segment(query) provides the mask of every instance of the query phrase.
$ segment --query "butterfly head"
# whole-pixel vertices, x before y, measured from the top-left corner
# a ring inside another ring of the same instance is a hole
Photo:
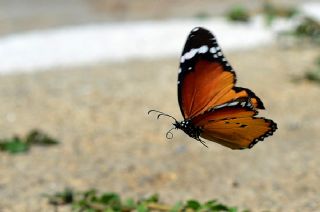
[[[168,139],[172,139],[173,137],[173,133],[170,131],[177,129],[179,129],[183,131],[192,138],[193,138],[199,141],[205,146],[207,147],[207,146],[204,141],[203,142],[200,138],[200,135],[202,131],[200,127],[196,127],[192,122],[191,120],[184,120],[180,122],[176,120],[173,116],[167,114],[160,111],[155,110],[152,110],[148,111],[148,115],[149,114],[152,112],[158,113],[157,119],[158,119],[162,116],[166,116],[172,118],[174,121],[173,125],[175,126],[169,130],[166,134],[166,138]]]
[[[173,125],[174,125],[176,129],[181,129],[183,131],[192,138],[199,140],[200,135],[201,133],[201,129],[198,127],[194,126],[190,120],[185,120],[183,121],[174,123]]]

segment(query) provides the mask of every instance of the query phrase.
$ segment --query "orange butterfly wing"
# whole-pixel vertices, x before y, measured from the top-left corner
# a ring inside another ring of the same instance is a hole
[[[204,138],[215,142],[232,149],[241,149],[250,148],[254,146],[258,141],[262,141],[266,137],[271,136],[276,129],[277,129],[277,125],[271,120],[254,116],[258,113],[253,109],[249,99],[247,101],[243,100],[231,102],[225,106],[220,108],[214,109],[203,114],[199,116],[192,120],[193,124],[201,129],[201,133],[200,136]],[[233,106],[226,106],[229,104]]]
[[[251,148],[254,144],[270,135],[277,129],[277,125],[272,120],[256,117],[257,109],[265,109],[262,101],[249,89],[235,86],[236,80],[236,76],[231,66],[227,61],[222,52],[213,34],[204,28],[198,27],[192,30],[188,37],[182,53],[178,78],[178,98],[180,109],[185,121],[175,124],[176,127],[181,129],[191,137],[202,142],[199,136],[218,143],[233,149]]]
[[[184,76],[183,83],[181,86],[181,91],[184,95],[181,96],[181,104],[184,117],[186,119],[194,117],[208,110],[209,109],[227,102],[238,99],[244,97],[249,97],[254,107],[257,108],[264,109],[263,103],[261,101],[253,92],[248,89],[235,87],[234,84],[235,80],[235,76],[234,72],[223,69],[225,68],[220,63],[216,62],[211,62],[204,60],[199,59],[194,68],[194,71],[189,72]]]

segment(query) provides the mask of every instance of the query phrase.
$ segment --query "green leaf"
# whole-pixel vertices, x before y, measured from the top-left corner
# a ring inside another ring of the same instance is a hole
[[[178,202],[171,208],[170,212],[177,212],[182,211],[180,210],[184,207],[183,206],[182,202]]]
[[[129,198],[125,201],[124,206],[125,208],[132,209],[136,207],[136,204],[132,198]]]
[[[237,208],[229,208],[228,206],[221,204],[216,205],[214,208],[213,206],[213,210],[220,211],[236,212],[237,212]]]
[[[118,194],[114,193],[106,193],[102,194],[102,195],[100,199],[100,202],[107,204],[109,204],[115,202],[120,202],[120,198]]]
[[[229,207],[225,205],[222,204],[218,204],[214,206],[213,205],[212,209],[218,211],[229,211]]]
[[[240,22],[248,22],[250,18],[250,17],[249,13],[247,9],[240,5],[239,5],[232,7],[227,14],[227,18],[231,21]]]
[[[230,207],[228,211],[229,212],[238,212],[238,211],[237,207]]]
[[[46,134],[38,130],[32,130],[26,137],[26,143],[30,144],[46,146],[49,145],[54,145],[59,143],[58,141],[52,138]]]
[[[86,199],[89,198],[95,197],[97,195],[97,191],[94,189],[90,189],[92,190],[85,191],[83,194],[83,195]]]
[[[264,3],[263,8],[263,13],[264,13],[267,24],[268,25],[270,26],[274,20],[278,17],[291,18],[296,15],[298,14],[298,10],[296,8],[288,7],[280,7],[270,3],[268,1]]]
[[[186,204],[185,208],[189,208],[195,210],[196,210],[200,209],[201,205],[198,201],[194,200],[188,200]]]
[[[220,203],[216,200],[211,200],[207,202],[202,206],[201,210],[202,209],[207,209],[204,211],[219,211],[232,212],[236,212],[238,211],[237,208],[233,207],[230,207],[226,205]]]
[[[163,204],[158,204],[159,200],[159,195],[156,194],[149,197],[142,201],[141,200],[136,203],[132,198],[125,200],[127,201],[122,202],[119,194],[111,192],[105,193],[101,195],[97,195],[97,191],[93,189],[83,192],[75,192],[69,189],[64,190],[66,191],[55,194],[56,199],[52,198],[49,195],[50,204],[53,204],[57,206],[64,204],[72,204],[72,210],[77,212],[81,211],[88,212],[128,212],[132,211],[143,212],[147,212],[153,210],[160,210],[172,212],[178,212],[187,210],[201,212],[238,212],[238,209],[235,207],[229,207],[215,200],[211,200],[203,204],[196,200],[188,200],[185,204],[178,202],[172,206]]]
[[[155,194],[151,195],[152,196],[146,198],[141,201],[141,202],[148,203],[155,203],[159,202],[159,195],[158,194]]]
[[[105,193],[99,198],[98,202],[102,203],[109,206],[114,210],[120,211],[121,207],[121,200],[118,194],[114,193]]]
[[[146,205],[147,204],[142,203],[138,205],[137,208],[137,212],[148,212],[149,211]]]
[[[49,200],[49,204],[55,205],[59,205],[68,204],[72,203],[74,199],[74,194],[72,190],[67,188],[62,192],[58,192],[53,195],[47,195]]]
[[[24,143],[19,137],[13,137],[15,138],[5,140],[0,142],[0,150],[6,151],[13,154],[24,152],[28,151],[29,149],[29,148],[28,144]]]
[[[6,139],[1,139],[0,142],[0,150],[9,152],[13,154],[25,152],[29,150],[30,146],[34,144],[39,145],[51,145],[56,144],[59,142],[45,134],[37,130],[32,130],[26,137],[25,139],[16,136],[12,138]]]
[[[307,73],[306,71],[305,77],[307,80],[316,82],[320,82],[320,72],[318,73],[314,71],[308,71]]]

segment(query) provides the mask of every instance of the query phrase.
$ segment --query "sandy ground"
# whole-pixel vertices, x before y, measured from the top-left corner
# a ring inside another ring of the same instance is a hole
[[[16,133],[22,135],[34,128],[40,128],[61,141],[60,145],[50,148],[33,148],[29,153],[15,156],[0,152],[0,211],[54,211],[41,194],[61,191],[66,187],[82,190],[96,188],[101,191],[115,191],[124,196],[137,198],[157,192],[161,195],[162,200],[171,203],[189,198],[196,198],[200,200],[217,199],[227,204],[251,209],[255,211],[320,211],[320,158],[319,154],[320,104],[319,98],[320,86],[304,81],[296,83],[291,80],[296,76],[302,75],[320,50],[311,48],[284,49],[274,46],[245,52],[227,53],[227,57],[238,73],[238,85],[251,88],[264,101],[267,111],[260,114],[276,121],[279,128],[275,135],[258,144],[251,150],[233,151],[209,142],[208,149],[179,131],[174,131],[174,140],[166,141],[165,132],[171,127],[171,120],[158,120],[146,114],[149,109],[158,109],[171,114],[180,119],[176,93],[176,79],[178,58],[156,61],[134,61],[112,65],[100,64],[93,66],[66,69],[30,74],[19,74],[0,77],[0,137],[6,137]],[[69,211],[68,207],[60,211]]]
[[[181,118],[176,95],[176,80],[178,57],[159,61],[134,61],[109,65],[105,64],[29,74],[20,74],[0,76],[0,138],[11,136],[15,134],[23,135],[34,128],[39,128],[60,140],[62,144],[51,148],[33,148],[29,153],[15,156],[0,152],[0,212],[15,211],[54,211],[42,194],[61,191],[66,187],[82,190],[96,188],[101,191],[115,191],[124,196],[137,198],[157,192],[161,195],[161,200],[171,203],[189,198],[195,198],[205,201],[209,199],[217,199],[227,204],[258,211],[320,211],[320,158],[319,154],[320,122],[318,118],[320,113],[320,86],[303,81],[297,83],[292,80],[295,76],[301,76],[311,65],[320,50],[302,46],[291,49],[284,49],[277,46],[271,46],[245,52],[227,53],[227,57],[238,73],[238,85],[251,88],[264,102],[267,110],[260,114],[273,119],[278,123],[279,128],[275,135],[256,145],[253,149],[244,151],[233,151],[222,147],[214,143],[209,143],[209,150],[179,131],[174,132],[174,140],[166,141],[165,132],[171,128],[171,120],[157,120],[145,113],[150,109],[158,109]],[[124,4],[124,1],[114,0],[107,1],[97,0],[46,1],[34,0],[23,1],[17,0],[0,0],[0,36],[6,35],[13,32],[103,21],[135,20],[148,18],[159,19],[177,17],[192,17],[205,13],[212,15],[222,14],[229,5],[240,2],[251,5],[253,10],[258,6],[250,1],[215,1],[214,6],[210,0],[195,4],[186,1],[170,4],[166,1],[153,1],[137,0],[135,4]],[[301,1],[282,0],[278,2],[294,4]],[[70,211],[67,206],[58,211]],[[149,2],[163,2],[158,4]]]

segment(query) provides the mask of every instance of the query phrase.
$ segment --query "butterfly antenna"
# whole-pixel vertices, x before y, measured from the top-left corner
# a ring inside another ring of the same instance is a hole
[[[178,122],[174,117],[170,115],[157,110],[150,110],[149,109],[148,114],[152,113],[150,112],[154,112],[158,113],[157,119],[158,119],[162,116],[166,116],[171,118],[175,120],[175,122]]]
[[[171,128],[166,134],[166,138],[168,139],[172,139],[173,137],[173,133],[171,131],[177,128],[175,127]]]

